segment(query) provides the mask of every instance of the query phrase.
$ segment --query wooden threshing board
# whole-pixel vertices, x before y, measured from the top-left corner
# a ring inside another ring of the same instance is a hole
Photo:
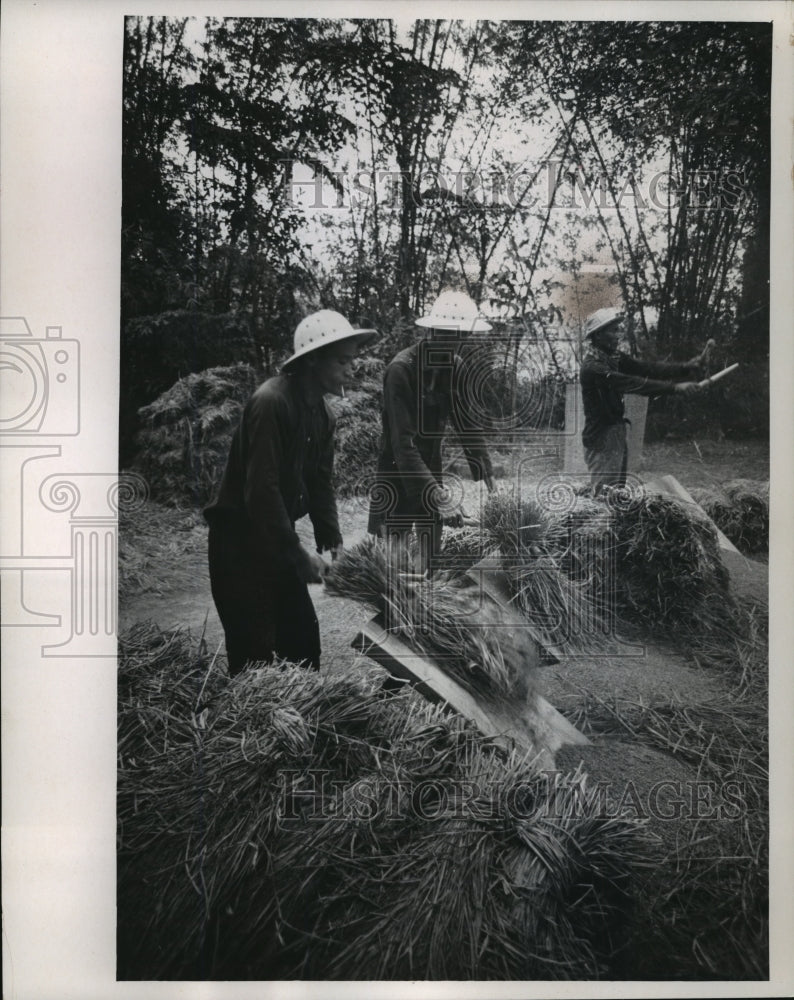
[[[366,624],[353,643],[354,648],[376,661],[396,677],[410,682],[424,696],[434,703],[446,703],[455,711],[471,720],[484,735],[504,744],[512,740],[525,749],[538,755],[545,766],[554,766],[554,753],[564,744],[589,744],[589,740],[581,733],[545,699],[534,692],[525,703],[517,704],[474,696],[429,658],[412,650],[406,643],[384,629],[381,618],[377,617]]]

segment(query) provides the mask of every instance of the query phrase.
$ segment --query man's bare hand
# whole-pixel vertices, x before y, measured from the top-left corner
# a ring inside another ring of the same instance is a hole
[[[323,582],[325,575],[330,571],[330,565],[318,554],[307,552],[305,561],[303,561],[299,570],[299,574],[303,582],[310,584],[318,584]]]
[[[683,382],[675,384],[675,392],[690,395],[700,390],[701,386],[699,382]]]
[[[441,484],[436,484],[430,492],[430,502],[431,510],[445,517],[453,513],[452,506],[452,496],[450,490]]]

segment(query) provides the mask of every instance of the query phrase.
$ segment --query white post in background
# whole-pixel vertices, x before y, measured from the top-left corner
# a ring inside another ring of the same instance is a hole
[[[581,388],[578,382],[567,384],[566,389],[564,466],[563,471],[567,474],[579,475],[587,473],[581,436],[584,425],[584,415]],[[647,414],[648,398],[643,396],[629,394],[624,397],[625,415],[631,422],[627,427],[628,459],[627,472],[637,472],[642,462],[645,427]]]

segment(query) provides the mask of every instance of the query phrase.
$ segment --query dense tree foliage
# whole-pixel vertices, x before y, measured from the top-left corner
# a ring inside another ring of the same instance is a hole
[[[577,334],[585,313],[605,303],[625,304],[635,343],[662,356],[683,355],[712,335],[726,355],[765,362],[768,334],[769,133],[771,26],[756,23],[434,21],[129,17],[126,22],[124,72],[122,256],[122,430],[162,381],[236,359],[253,361],[261,373],[272,371],[288,352],[294,324],[308,309],[328,306],[381,328],[384,354],[413,339],[411,323],[446,285],[465,289],[502,320],[505,366],[518,365],[520,344],[547,345]],[[172,326],[188,330],[193,316],[197,335],[170,339],[161,373],[150,346]],[[215,338],[218,354],[208,359],[205,342]]]
[[[618,31],[608,22],[569,23],[557,25],[524,24],[517,29],[519,63],[529,79],[543,87],[562,118],[577,122],[575,147],[581,175],[608,188],[608,204],[613,205],[626,254],[616,257],[624,299],[634,305],[641,322],[643,305],[654,305],[659,312],[657,338],[661,349],[687,347],[697,338],[718,333],[735,314],[739,296],[743,313],[764,309],[767,289],[758,281],[759,259],[768,254],[769,196],[769,114],[771,26],[764,24],[692,22],[626,23]],[[642,209],[653,194],[634,187],[644,166],[654,162],[666,168],[667,211],[656,218]],[[766,328],[760,320],[747,333],[745,349],[765,351]],[[744,288],[735,278],[743,250],[755,259],[746,269]]]

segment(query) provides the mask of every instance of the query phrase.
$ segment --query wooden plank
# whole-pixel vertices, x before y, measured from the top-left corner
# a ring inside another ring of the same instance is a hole
[[[455,711],[471,720],[483,734],[506,746],[512,741],[535,755],[543,767],[554,767],[554,753],[562,746],[568,744],[586,745],[591,742],[532,688],[524,703],[513,703],[473,695],[426,656],[415,652],[399,638],[385,630],[381,619],[377,617],[366,624],[354,641],[354,647],[383,666],[396,677],[410,682],[424,696],[434,703],[446,703]]]

